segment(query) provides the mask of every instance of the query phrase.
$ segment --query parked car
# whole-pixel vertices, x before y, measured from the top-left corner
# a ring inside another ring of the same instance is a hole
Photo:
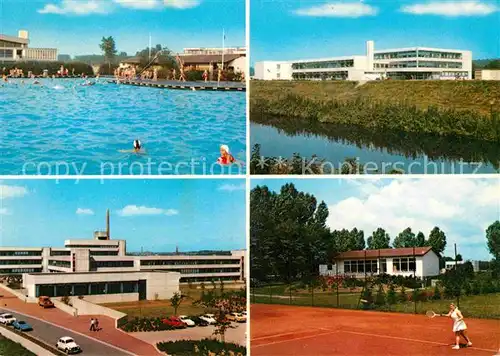
[[[167,318],[162,320],[163,323],[171,326],[178,329],[186,328],[186,325],[182,320],[175,316],[171,316]]]
[[[62,351],[68,354],[72,354],[81,352],[82,350],[78,344],[73,340],[73,338],[65,336],[66,337],[61,337],[58,341],[56,345],[57,349]]]
[[[40,307],[41,305],[44,309],[47,308],[53,308],[54,306],[53,302],[51,301],[50,297],[46,296],[41,296],[39,297],[39,301],[38,303]]]
[[[0,315],[0,323],[1,323],[5,325],[11,325],[14,321],[15,323],[16,319],[13,315],[8,313],[5,313]]]
[[[22,331],[32,331],[33,329],[31,326],[31,325],[24,321],[17,321],[17,320],[13,322],[12,325],[14,328],[14,329]]]
[[[246,316],[243,315],[243,314],[235,312],[233,312],[231,313],[226,315],[226,319],[231,320],[229,321],[242,322],[246,322]]]
[[[189,327],[194,327],[196,325],[194,321],[189,318],[189,317],[185,315],[181,315],[180,314],[179,319],[183,322]]]
[[[210,324],[205,320],[201,319],[201,318],[197,316],[195,317],[194,317],[190,320],[193,320],[197,326],[203,326],[201,327],[207,326]]]
[[[210,324],[216,324],[216,320],[214,314],[205,314],[201,316],[200,315],[200,320],[201,319],[209,323]]]

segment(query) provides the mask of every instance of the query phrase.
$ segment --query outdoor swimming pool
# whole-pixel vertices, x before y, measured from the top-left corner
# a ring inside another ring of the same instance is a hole
[[[222,167],[216,164],[221,143],[228,145],[234,157],[245,162],[246,152],[246,97],[244,92],[214,92],[173,90],[112,84],[101,78],[95,86],[84,87],[82,79],[41,79],[43,86],[24,83],[19,80],[0,86],[0,101],[1,147],[0,174],[103,174],[107,175],[150,174],[196,174],[245,173],[245,166]],[[141,155],[119,151],[132,149],[134,139],[140,139],[147,153]]]

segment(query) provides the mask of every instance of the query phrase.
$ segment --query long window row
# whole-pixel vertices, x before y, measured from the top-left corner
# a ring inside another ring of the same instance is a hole
[[[25,260],[0,260],[0,265],[33,265],[42,264],[42,260],[27,260],[23,259]]]
[[[432,68],[457,68],[461,69],[462,67],[462,63],[460,62],[447,62],[427,61],[419,61],[418,64],[419,67]]]
[[[94,261],[93,264],[96,268],[104,268],[123,267],[134,267],[134,261]]]
[[[13,50],[4,49],[0,49],[0,58],[13,58],[13,54],[14,54]]]
[[[293,79],[298,80],[346,80],[348,77],[348,72],[346,71],[337,71],[335,72],[321,72],[299,73],[293,73],[292,75]]]
[[[215,273],[239,273],[241,269],[237,268],[203,268],[201,269],[181,269],[179,272],[182,274],[196,274]],[[174,271],[176,270],[171,270]]]
[[[90,256],[116,256],[118,255],[118,251],[92,251],[91,249],[90,254]]]
[[[52,251],[51,249],[50,254],[52,256],[70,256],[70,251]]]
[[[43,252],[39,251],[0,251],[0,256],[41,256]],[[0,56],[1,58],[1,54],[0,52]]]
[[[22,48],[24,44],[13,42],[8,41],[0,40],[0,47]]]
[[[238,277],[215,277],[217,278],[211,277],[181,277],[180,279],[180,283],[193,283],[202,282],[223,281],[239,281]]]
[[[240,260],[236,259],[226,260],[223,259],[219,260],[202,260],[191,260],[141,260],[141,266],[153,266],[170,265],[174,266],[181,265],[214,265],[235,264],[239,264]]]
[[[42,272],[42,269],[40,268],[16,268],[12,269],[0,269],[0,274],[12,274],[31,273]]]
[[[353,58],[348,60],[338,60],[322,61],[295,63],[292,64],[292,69],[296,70],[299,69],[317,69],[340,68],[354,67],[354,62]]]
[[[59,267],[70,268],[71,266],[71,262],[69,261],[63,261],[53,260],[49,260],[48,263],[49,266],[54,266]]]
[[[347,260],[345,261],[344,262],[344,273],[377,273],[378,269],[377,264],[377,260],[355,260],[351,261]]]
[[[108,248],[118,248],[118,245],[67,245],[64,247],[71,248]]]
[[[387,59],[410,58],[417,58],[415,57],[424,58],[429,58],[452,59],[462,59],[462,53],[442,52],[436,51],[420,50],[416,51],[415,49],[411,51],[392,52],[382,53],[377,53],[373,55],[375,60]]]
[[[92,295],[112,294],[131,293],[137,293],[139,289],[138,285],[138,281],[125,281],[123,282],[114,282],[92,283],[59,284],[36,284],[35,291],[37,297],[42,296],[56,297],[69,296]]]
[[[393,272],[411,272],[415,271],[416,267],[415,258],[411,257],[406,257],[404,258],[397,258],[393,259]]]

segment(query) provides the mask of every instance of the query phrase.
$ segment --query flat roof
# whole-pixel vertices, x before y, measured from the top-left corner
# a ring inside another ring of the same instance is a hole
[[[0,34],[0,40],[17,43],[24,44],[28,44],[30,40],[17,37]]]
[[[345,259],[354,258],[359,259],[368,258],[387,257],[414,256],[422,256],[433,250],[431,247],[417,247],[413,248],[412,247],[408,248],[397,248],[389,249],[367,250],[362,250],[350,251],[344,252],[338,255],[335,259]]]

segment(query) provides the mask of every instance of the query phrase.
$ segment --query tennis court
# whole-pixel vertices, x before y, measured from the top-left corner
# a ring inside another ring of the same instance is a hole
[[[311,356],[322,355],[445,355],[493,356],[497,354],[500,346],[500,320],[492,320],[467,318],[467,310],[462,310],[473,346],[469,348],[464,347],[459,350],[453,350],[454,338],[451,319],[438,317],[431,319],[421,315],[307,307],[261,304],[253,304],[251,308],[251,356],[268,356],[291,355]]]

